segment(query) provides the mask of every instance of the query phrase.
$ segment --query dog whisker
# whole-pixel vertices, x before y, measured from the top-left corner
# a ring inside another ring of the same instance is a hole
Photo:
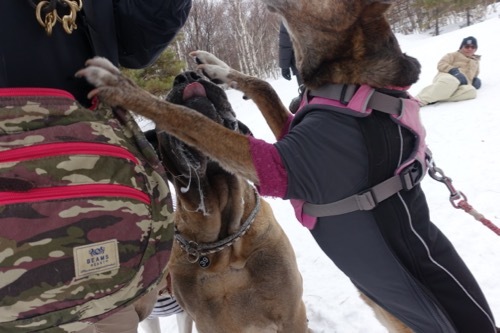
[[[180,187],[181,192],[183,193],[187,193],[189,191],[191,184],[192,179],[191,175],[191,171],[192,167],[189,165],[188,164],[189,175],[188,179],[188,183],[187,186],[184,187]]]
[[[200,212],[204,215],[202,216],[208,216],[210,215],[207,210],[205,203],[205,199],[201,186],[200,178],[198,172],[193,168],[195,174],[198,180],[198,188],[200,200],[198,208],[195,210]]]
[[[202,190],[201,185],[200,177],[198,171],[199,167],[197,168],[193,166],[190,162],[185,156],[183,153],[183,157],[186,162],[189,172],[188,183],[185,187],[180,187],[181,192],[183,193],[187,193],[190,189],[193,177],[192,170],[198,181],[197,182],[196,181],[199,194],[200,201],[199,206],[193,211],[197,212],[201,212],[204,216],[208,216],[210,215],[207,210],[206,207],[204,195]]]

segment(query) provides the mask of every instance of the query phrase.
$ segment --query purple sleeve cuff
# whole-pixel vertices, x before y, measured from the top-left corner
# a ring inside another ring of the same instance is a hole
[[[259,182],[257,187],[261,195],[274,197],[285,198],[288,182],[286,169],[285,169],[279,153],[274,145],[250,136],[249,137],[250,150],[255,169],[256,169]]]

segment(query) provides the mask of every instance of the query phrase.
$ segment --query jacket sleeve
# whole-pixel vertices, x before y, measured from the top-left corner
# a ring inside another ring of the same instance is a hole
[[[279,67],[284,69],[292,67],[294,63],[294,56],[292,43],[289,34],[282,22],[280,26],[279,37]]]
[[[455,60],[454,53],[449,53],[442,57],[441,59],[438,63],[438,65],[437,67],[439,72],[447,73],[453,68],[458,67],[454,64]]]
[[[118,55],[120,65],[129,68],[141,68],[146,66],[153,62],[169,44],[186,21],[191,8],[191,0],[114,0],[113,4],[114,10],[116,33],[118,41]]]

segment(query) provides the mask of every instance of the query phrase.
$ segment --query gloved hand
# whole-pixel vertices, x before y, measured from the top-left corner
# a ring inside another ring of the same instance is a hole
[[[291,73],[290,68],[282,68],[281,72],[284,79],[285,78],[287,80],[291,80]]]
[[[293,98],[290,103],[289,107],[289,111],[294,114],[298,111],[301,101],[301,96],[296,96],[298,97]]]
[[[473,78],[472,85],[475,87],[473,88],[479,89],[481,86],[481,81],[478,77],[474,77],[476,78]]]
[[[462,74],[458,68],[452,68],[449,72],[449,74],[453,75],[455,78],[459,80],[460,84],[461,85],[465,85],[468,83],[466,78],[464,74]]]

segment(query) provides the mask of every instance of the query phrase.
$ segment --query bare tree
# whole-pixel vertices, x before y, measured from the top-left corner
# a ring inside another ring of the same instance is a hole
[[[193,69],[195,64],[188,56],[188,52],[199,49],[205,50],[215,54],[234,68],[245,73],[265,78],[275,77],[279,74],[278,57],[279,17],[269,12],[261,1],[247,0],[195,0],[192,5],[192,10],[180,36],[172,46],[176,55],[187,64],[186,67]],[[486,13],[486,8],[496,2],[493,0],[395,0],[387,16],[391,25],[396,32],[407,34],[419,31],[427,31],[432,29],[434,34],[439,35],[441,27],[447,24],[464,22],[469,25],[483,18]],[[497,7],[492,6],[493,10]]]
[[[277,16],[269,12],[262,2],[246,0],[196,0],[193,5],[190,15],[182,31],[183,37],[173,46],[180,58],[185,58],[190,51],[199,49],[214,53],[234,68],[251,75],[255,75],[264,77],[275,76],[277,72],[277,53],[279,20]],[[194,66],[193,62],[186,59],[190,69]]]

